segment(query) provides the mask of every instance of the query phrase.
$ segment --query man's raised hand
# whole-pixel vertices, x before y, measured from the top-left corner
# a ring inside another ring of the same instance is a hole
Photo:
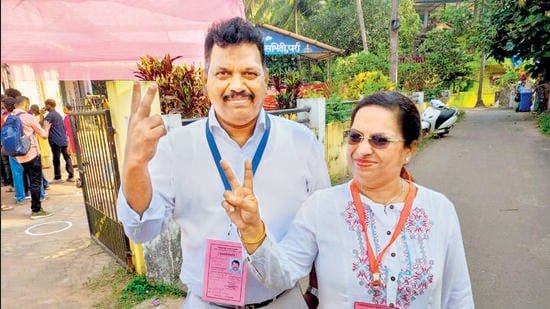
[[[227,161],[222,160],[221,165],[230,185],[232,190],[224,192],[224,199],[222,205],[230,218],[240,231],[243,238],[253,239],[258,229],[263,228],[259,212],[258,203],[253,191],[253,179],[252,164],[249,159],[245,161],[245,171],[243,184],[241,185],[232,170]]]
[[[139,82],[134,82],[132,96],[131,107],[131,111],[128,123],[127,139],[121,176],[122,187],[124,195],[127,200],[129,206],[141,215],[147,209],[152,198],[152,187],[148,171],[148,162],[152,159],[155,154],[160,138],[166,134],[166,130],[162,118],[157,114],[150,116],[151,106],[157,91],[157,86],[153,85],[149,86],[145,95],[141,98],[141,86]]]
[[[155,97],[157,90],[157,85],[151,85],[149,86],[145,95],[141,98],[141,86],[139,82],[134,82],[132,95],[131,110],[128,126],[126,147],[125,154],[125,162],[132,164],[147,164],[155,154],[158,142],[167,132],[162,119],[160,115],[156,114],[151,116],[151,105]]]

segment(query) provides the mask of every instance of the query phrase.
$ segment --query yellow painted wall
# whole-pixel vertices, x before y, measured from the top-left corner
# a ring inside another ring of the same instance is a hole
[[[485,107],[490,107],[494,106],[495,102],[495,92],[499,89],[491,85],[491,77],[495,74],[502,74],[505,70],[503,66],[499,64],[490,64],[485,66],[482,99]],[[475,107],[477,99],[477,94],[479,87],[479,82],[475,81],[471,89],[466,92],[462,92],[458,94],[451,94],[451,97],[449,101],[448,106],[460,108],[471,108]],[[479,71],[476,75],[479,76]]]
[[[349,128],[349,121],[347,122],[334,122],[327,124],[325,134],[325,156],[328,167],[331,180],[334,184],[339,183],[349,176],[349,169],[347,164],[345,143],[343,136],[343,132]]]
[[[110,110],[112,120],[112,124],[115,130],[115,140],[119,167],[122,168],[124,150],[126,145],[127,131],[128,120],[130,116],[133,85],[134,81],[108,81],[106,84]],[[142,246],[130,241],[133,263],[136,273],[144,276],[146,272]],[[160,114],[160,102],[157,91],[157,95],[152,105],[151,110],[152,114]],[[147,87],[154,82],[144,81],[140,82],[142,96],[146,91]]]

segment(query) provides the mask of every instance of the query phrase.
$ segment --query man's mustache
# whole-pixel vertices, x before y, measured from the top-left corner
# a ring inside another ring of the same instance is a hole
[[[223,100],[226,101],[230,99],[232,99],[236,97],[247,97],[251,100],[253,101],[255,97],[254,94],[251,93],[246,91],[236,92],[233,91],[229,94],[227,94],[223,96]]]

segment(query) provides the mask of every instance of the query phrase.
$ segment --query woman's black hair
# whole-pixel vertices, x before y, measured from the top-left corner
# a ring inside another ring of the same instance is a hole
[[[351,124],[353,124],[356,114],[362,107],[374,105],[383,107],[389,110],[396,111],[398,115],[398,120],[406,146],[410,146],[412,142],[419,139],[421,130],[421,124],[420,115],[418,109],[411,99],[397,92],[381,91],[362,98],[351,113]]]

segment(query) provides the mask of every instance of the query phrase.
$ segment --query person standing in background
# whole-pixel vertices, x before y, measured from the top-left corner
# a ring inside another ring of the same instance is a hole
[[[52,153],[54,169],[54,179],[49,183],[55,183],[62,182],[60,155],[63,155],[65,162],[65,168],[68,175],[67,181],[74,182],[74,171],[71,157],[67,150],[68,146],[68,140],[62,116],[56,111],[56,101],[53,99],[47,99],[45,102],[45,109],[48,113],[44,119],[52,124],[48,138]]]
[[[29,99],[23,96],[19,96],[16,98],[14,114],[19,114],[19,116],[23,125],[24,134],[31,139],[31,145],[28,152],[24,155],[14,157],[23,167],[27,176],[29,174],[31,199],[31,219],[39,219],[48,217],[54,214],[51,212],[45,211],[42,207],[41,201],[44,195],[42,181],[42,168],[41,164],[40,151],[36,137],[37,134],[43,137],[47,137],[51,125],[49,121],[44,121],[44,127],[43,129],[35,117],[25,112],[28,109]]]
[[[11,176],[12,189],[11,187],[6,192],[14,192],[17,205],[22,205],[26,199],[30,199],[29,190],[29,184],[27,175],[25,175],[23,166],[17,161],[15,157],[9,156],[4,156],[6,157]],[[15,109],[16,98],[21,96],[21,92],[19,90],[12,88],[8,88],[2,102],[6,110],[5,111],[2,116],[2,128],[8,115],[13,113]]]
[[[75,156],[77,152],[74,138],[74,134],[72,128],[70,118],[70,114],[71,114],[73,110],[73,106],[69,103],[65,103],[63,111],[64,111],[65,116],[63,120],[68,139],[68,152],[72,157],[73,160],[77,160]],[[78,152],[81,153],[81,151]]]
[[[0,148],[1,159],[0,161],[1,165],[2,185],[7,186],[6,192],[14,192],[13,179],[10,165],[9,160],[9,156],[5,155]],[[2,93],[1,102],[1,122],[0,127],[3,127],[4,122],[9,113],[6,109],[4,102],[8,96]]]
[[[52,164],[52,153],[47,139],[40,136],[37,136],[38,140],[40,149],[41,150],[42,168],[50,168]],[[44,114],[40,108],[37,104],[31,104],[30,109],[37,120],[42,124],[44,120]]]
[[[51,158],[52,156],[51,147],[49,146],[48,139],[40,136],[37,136],[39,146],[41,153],[42,169],[51,167]],[[34,116],[39,122],[42,126],[44,120],[44,116],[40,109],[40,108],[37,104],[33,104],[30,106],[30,110]],[[49,187],[49,182],[42,171],[43,185],[45,190],[49,190],[50,186]]]

